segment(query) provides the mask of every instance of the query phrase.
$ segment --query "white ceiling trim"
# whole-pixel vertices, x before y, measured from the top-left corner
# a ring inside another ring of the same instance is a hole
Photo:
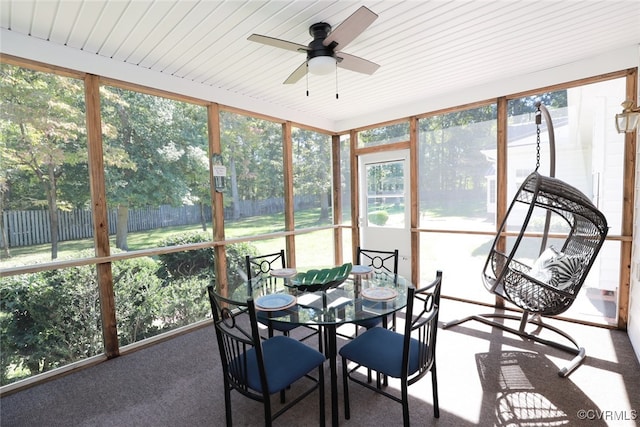
[[[508,78],[474,87],[460,88],[456,91],[438,94],[413,102],[388,107],[394,112],[391,116],[387,110],[354,117],[336,122],[333,131],[339,132],[399,118],[403,118],[466,104],[478,102],[554,85],[573,81],[636,67],[640,67],[640,45],[633,45],[608,53],[583,60],[524,75]],[[640,84],[638,97],[640,100]]]
[[[631,46],[601,55],[522,76],[517,76],[472,87],[459,87],[454,91],[437,93],[427,98],[389,106],[388,109],[335,121],[320,117],[314,117],[302,112],[248,97],[222,89],[197,83],[123,62],[115,62],[104,57],[88,53],[80,50],[54,44],[0,28],[0,49],[3,53],[74,70],[159,89],[236,108],[268,115],[281,120],[286,120],[338,133],[373,124],[421,114],[454,106],[481,101],[552,85],[640,66],[640,45]]]
[[[68,69],[102,76],[195,98],[270,116],[277,119],[290,121],[335,132],[335,122],[322,117],[310,117],[305,113],[244,96],[236,93],[197,83],[123,62],[115,62],[104,57],[88,53],[80,50],[58,45],[0,28],[0,51],[6,54],[40,62]]]

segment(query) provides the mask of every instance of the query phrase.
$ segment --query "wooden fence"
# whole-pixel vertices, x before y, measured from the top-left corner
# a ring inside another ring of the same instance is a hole
[[[9,248],[51,243],[50,224],[48,210],[27,210],[25,211],[3,211],[3,218],[4,230]],[[139,209],[130,209],[128,213],[128,232],[134,232],[176,226],[199,224],[201,220],[200,207],[196,205],[188,205],[177,207],[165,205],[158,207],[151,207]],[[69,241],[89,238],[93,238],[93,222],[91,210],[59,211],[58,215],[59,221],[59,241]],[[257,201],[240,201],[239,211],[242,218],[284,212],[284,203],[282,199],[268,199]],[[295,202],[296,210],[320,205],[317,196],[295,196]],[[116,209],[112,209],[108,213],[109,235],[116,234],[117,214]],[[205,221],[211,222],[211,207],[206,205],[204,209]],[[230,220],[233,215],[233,208],[225,208],[225,219]],[[0,247],[5,247],[4,236],[0,232]]]

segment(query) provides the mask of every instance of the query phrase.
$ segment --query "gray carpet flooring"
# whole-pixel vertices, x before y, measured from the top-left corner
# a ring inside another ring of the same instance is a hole
[[[640,416],[640,367],[626,333],[553,320],[550,323],[567,331],[587,349],[586,362],[567,378],[560,378],[556,373],[571,357],[565,353],[523,340],[475,321],[438,331],[437,365],[440,406],[440,419],[433,418],[430,375],[410,387],[410,410],[412,425],[457,426],[633,426],[640,425],[635,415]],[[4,397],[0,401],[0,422],[3,427],[16,426],[224,426],[224,399],[221,389],[221,371],[213,326],[208,326],[158,344]],[[340,423],[345,426],[402,425],[402,412],[399,404],[356,385],[350,387],[352,413],[350,421],[343,418],[341,379],[339,381]],[[276,420],[276,426],[318,426],[318,401],[313,395]],[[263,425],[261,405],[234,392],[232,398],[234,426]],[[470,314],[487,312],[486,308],[443,299],[440,320],[445,322]],[[330,417],[329,392],[327,387],[327,417]],[[392,381],[388,388],[393,390],[397,385]]]

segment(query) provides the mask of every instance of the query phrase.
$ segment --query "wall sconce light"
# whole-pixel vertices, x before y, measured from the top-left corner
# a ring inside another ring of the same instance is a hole
[[[638,125],[640,118],[640,109],[634,107],[634,102],[630,100],[627,100],[622,103],[623,111],[615,116],[616,122],[616,128],[619,133],[627,133],[635,131]]]
[[[214,188],[216,192],[222,193],[225,189],[226,168],[223,164],[222,158],[221,154],[212,154],[212,169],[214,181]]]

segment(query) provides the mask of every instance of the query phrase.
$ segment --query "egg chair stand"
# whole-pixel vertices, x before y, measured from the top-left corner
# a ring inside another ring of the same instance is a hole
[[[475,320],[517,335],[525,339],[549,346],[574,355],[569,364],[558,371],[559,376],[566,377],[582,363],[586,356],[585,350],[567,333],[542,321],[542,316],[554,316],[565,312],[575,300],[603,244],[608,231],[606,218],[581,191],[554,177],[555,170],[555,146],[553,136],[553,128],[548,112],[543,105],[538,104],[537,124],[538,128],[538,158],[536,170],[527,177],[518,190],[497,233],[485,264],[482,275],[483,283],[487,290],[516,306],[522,312],[521,316],[494,313],[475,315],[445,323],[443,329],[471,320]],[[538,260],[532,265],[522,258],[525,235],[532,236],[528,228],[534,217],[534,211],[545,215],[543,232],[537,232],[540,243]],[[550,177],[538,174],[540,138],[540,112],[544,113],[549,133],[551,160]],[[521,226],[509,251],[505,250],[510,215],[521,215],[527,209]],[[554,227],[561,231],[553,234],[553,238],[565,240],[560,248],[547,248],[552,220]],[[544,328],[566,339],[567,344],[540,337],[539,334]],[[504,320],[519,320],[518,330],[506,325]],[[524,331],[528,324],[537,326],[532,332]]]

